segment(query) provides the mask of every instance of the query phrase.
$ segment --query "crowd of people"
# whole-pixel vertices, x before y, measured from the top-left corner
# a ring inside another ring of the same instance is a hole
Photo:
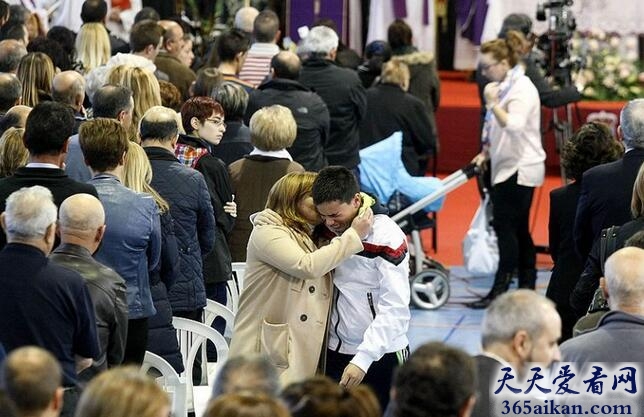
[[[423,176],[440,146],[434,115],[441,101],[434,55],[414,49],[411,28],[401,19],[390,24],[387,39],[367,44],[363,60],[340,42],[332,21],[319,21],[294,51],[280,50],[280,21],[272,10],[239,9],[234,26],[217,37],[206,56],[195,56],[190,28],[180,19],[161,19],[154,8],[141,8],[123,34],[105,26],[114,17],[104,0],[84,0],[78,34],[63,26],[43,27],[38,14],[0,2],[0,222],[0,361],[0,410],[8,416],[167,417],[171,404],[163,389],[139,371],[147,351],[157,354],[180,374],[186,370],[172,322],[173,316],[203,322],[207,299],[226,306],[233,262],[245,262],[244,284],[232,329],[229,356],[217,376],[205,417],[263,416],[397,416],[489,416],[498,405],[490,391],[501,367],[509,364],[522,379],[533,362],[547,368],[557,361],[640,361],[638,339],[623,334],[640,328],[643,250],[639,233],[644,213],[644,100],[632,100],[622,110],[617,140],[607,126],[592,122],[581,127],[563,148],[562,162],[572,182],[551,194],[550,243],[555,266],[546,297],[536,294],[535,251],[527,223],[534,189],[543,183],[545,171],[540,129],[540,105],[576,99],[569,89],[554,93],[535,79],[526,20],[511,15],[498,39],[481,45],[480,76],[483,105],[481,152],[473,162],[489,166],[493,221],[501,258],[490,293],[468,306],[486,309],[482,327],[482,353],[475,357],[441,343],[429,343],[410,353],[407,332],[410,320],[409,254],[406,235],[390,217],[384,203],[360,190],[360,150],[402,131],[402,163],[411,176]],[[574,331],[597,330],[557,345],[572,336]],[[519,290],[507,292],[516,271]],[[225,325],[216,319],[211,326],[224,335]]]

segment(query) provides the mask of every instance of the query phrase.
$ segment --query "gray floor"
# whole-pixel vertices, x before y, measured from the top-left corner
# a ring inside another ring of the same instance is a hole
[[[481,277],[473,278],[469,276],[463,267],[452,267],[450,271],[450,286],[451,294],[447,304],[436,310],[431,311],[412,308],[410,325],[408,335],[412,351],[423,343],[431,341],[441,341],[461,348],[471,354],[477,354],[480,350],[480,327],[484,310],[475,310],[465,307],[463,303],[472,301],[487,293],[492,283],[492,277]],[[550,275],[550,271],[539,271],[537,285],[537,290],[544,294]]]

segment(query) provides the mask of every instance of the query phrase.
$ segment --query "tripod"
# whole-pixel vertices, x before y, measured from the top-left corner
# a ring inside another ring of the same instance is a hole
[[[555,143],[556,149],[560,156],[560,162],[559,160],[561,178],[563,183],[565,184],[567,179],[565,169],[561,161],[561,153],[566,143],[573,134],[572,103],[567,103],[569,104],[552,109],[553,114],[550,127],[551,127],[555,136]],[[560,117],[560,113],[563,109],[563,117]]]

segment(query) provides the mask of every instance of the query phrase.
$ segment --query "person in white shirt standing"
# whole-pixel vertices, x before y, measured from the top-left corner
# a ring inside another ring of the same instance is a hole
[[[493,286],[487,296],[467,305],[472,308],[486,308],[494,298],[507,290],[514,271],[518,270],[520,288],[535,288],[536,276],[536,253],[529,229],[529,213],[535,187],[542,185],[545,174],[545,152],[542,147],[540,129],[540,102],[537,89],[525,74],[521,62],[527,43],[525,39],[519,32],[509,31],[504,39],[498,39],[484,43],[481,47],[480,67],[491,82],[485,87],[484,94],[487,110],[482,138],[483,146],[482,152],[472,161],[479,164],[489,158],[491,167],[493,215],[493,226],[497,235],[500,259]]]

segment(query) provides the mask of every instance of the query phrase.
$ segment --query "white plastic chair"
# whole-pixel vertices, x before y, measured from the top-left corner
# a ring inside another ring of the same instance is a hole
[[[233,276],[236,281],[239,292],[243,291],[244,285],[244,278],[246,267],[246,262],[233,262],[232,264]]]
[[[165,359],[151,352],[146,351],[142,366],[142,371],[146,373],[151,369],[155,369],[161,373],[160,377],[156,378],[157,383],[164,388],[165,391],[172,395],[172,413],[174,417],[187,417],[186,396],[186,382]]]
[[[233,280],[227,281],[228,297],[226,306],[234,313],[236,313],[239,305],[239,297],[244,287],[244,278],[246,267],[245,262],[232,262]]]
[[[191,398],[193,379],[192,381],[193,367],[197,354],[206,341],[210,341],[214,344],[217,354],[217,362],[211,363],[202,362],[202,372],[201,385],[209,385],[209,382],[215,374],[219,365],[225,362],[228,356],[229,348],[224,337],[209,326],[203,323],[179,317],[173,317],[173,325],[177,332],[177,336],[179,347],[183,357],[185,370],[181,376],[185,378],[188,394]],[[192,405],[190,397],[188,404]]]
[[[226,323],[226,326],[224,334],[225,339],[228,341],[231,339],[232,335],[235,314],[232,310],[225,306],[219,303],[209,299],[207,299],[207,304],[204,310],[204,322],[207,326],[211,326],[216,317],[222,317]]]

